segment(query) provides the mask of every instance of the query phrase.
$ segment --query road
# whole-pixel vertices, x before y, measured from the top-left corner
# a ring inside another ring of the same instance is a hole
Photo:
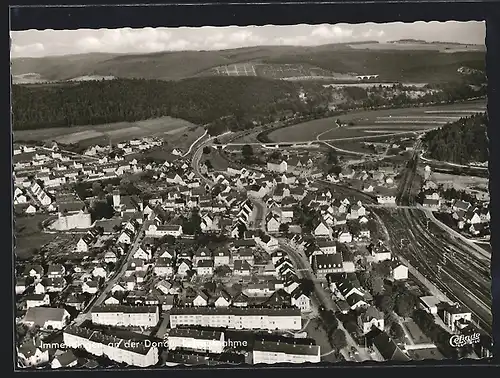
[[[261,200],[256,198],[251,198],[251,202],[252,202],[255,208],[255,214],[254,218],[253,223],[255,229],[259,229],[265,232],[266,232],[266,225],[267,207],[265,203]]]
[[[314,291],[311,297],[313,304],[318,308],[322,306],[326,309],[334,312],[334,313],[338,311],[337,306],[331,297],[322,286],[321,282],[315,276],[306,256],[292,247],[286,239],[279,239],[280,247],[283,251],[287,253],[296,269],[297,275],[301,278],[311,280],[314,284]],[[341,351],[342,354],[346,360],[352,360],[349,356],[349,352],[352,346],[356,349],[357,353],[355,356],[357,356],[362,360],[373,360],[367,350],[358,345],[344,327],[342,323],[338,321],[338,328],[342,330],[345,333],[348,346]]]
[[[185,157],[188,156],[191,152],[194,146],[208,134],[208,130],[205,130],[204,134],[197,139],[190,145],[188,151],[181,157]]]
[[[217,137],[211,137],[206,140],[200,144],[193,154],[191,161],[192,168],[195,175],[208,185],[211,187],[215,185],[215,183],[204,175],[202,173],[200,170],[200,162],[203,152],[204,147],[211,145],[213,140]]]
[[[115,269],[115,273],[113,275],[106,283],[105,287],[92,302],[87,305],[86,309],[80,313],[74,321],[75,325],[81,325],[86,320],[91,320],[91,312],[93,308],[100,305],[105,301],[112,289],[120,280],[124,276],[128,266],[143,239],[143,234],[146,229],[146,222],[144,222],[140,229],[136,234],[134,241],[130,246],[128,252],[122,260],[120,266]]]

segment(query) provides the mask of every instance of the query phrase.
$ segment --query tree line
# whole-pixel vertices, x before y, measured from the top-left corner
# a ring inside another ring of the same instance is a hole
[[[80,125],[94,125],[125,121],[130,122],[164,116],[170,116],[183,119],[201,125],[211,124],[217,134],[228,129],[230,125],[237,128],[253,127],[255,121],[265,121],[267,117],[300,108],[301,102],[298,96],[300,84],[284,81],[277,81],[254,77],[205,77],[173,81],[148,80],[140,79],[124,79],[82,82],[77,85],[14,85],[12,89],[13,125],[15,130],[22,130],[55,127],[68,127]]]
[[[427,149],[427,153],[430,158],[441,161],[446,161],[461,164],[465,164],[473,162],[483,162],[488,160],[488,155],[487,118],[486,114],[479,114],[469,117],[463,118],[437,129],[427,132],[424,138],[424,143]]]

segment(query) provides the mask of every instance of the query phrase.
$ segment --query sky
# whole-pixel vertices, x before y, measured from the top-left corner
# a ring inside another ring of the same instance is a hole
[[[165,51],[200,50],[219,50],[264,45],[293,45],[310,46],[326,44],[373,40],[381,42],[410,38],[431,41],[456,42],[470,44],[485,44],[485,22],[461,22],[449,21],[447,22],[429,22],[377,24],[373,23],[357,24],[336,24],[275,26],[271,25],[263,26],[230,27],[170,28],[114,29],[40,30],[15,31],[11,32],[11,57],[39,57],[97,52],[112,53],[147,53]]]

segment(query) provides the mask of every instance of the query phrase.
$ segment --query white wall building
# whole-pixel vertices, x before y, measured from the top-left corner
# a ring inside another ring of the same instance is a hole
[[[308,362],[313,363],[320,363],[320,346],[316,345],[302,345],[291,342],[291,343],[264,341],[255,341],[252,355],[254,364],[296,363],[304,363]]]
[[[92,311],[92,322],[96,324],[115,326],[120,326],[124,327],[128,326],[145,327],[153,327],[157,325],[159,321],[159,310],[157,306],[138,306],[116,305],[110,305],[108,306],[96,306]]]

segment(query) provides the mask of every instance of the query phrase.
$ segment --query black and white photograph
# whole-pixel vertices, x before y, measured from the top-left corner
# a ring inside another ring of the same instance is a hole
[[[492,358],[492,321],[489,170],[485,22],[439,22],[177,27],[11,31],[12,173],[15,245],[13,266],[16,370],[165,368],[191,366],[234,366],[378,361],[391,362]]]

